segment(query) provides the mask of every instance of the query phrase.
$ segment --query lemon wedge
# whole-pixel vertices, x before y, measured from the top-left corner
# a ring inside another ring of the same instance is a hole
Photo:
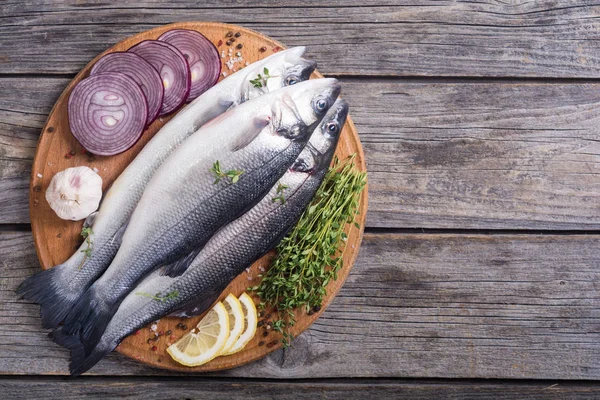
[[[167,348],[167,351],[174,360],[183,365],[192,367],[201,365],[206,363],[218,356],[225,345],[229,336],[229,317],[226,309],[221,301],[215,305],[197,325],[195,329],[185,335],[179,340]]]
[[[226,353],[236,342],[244,330],[244,314],[242,306],[237,297],[230,293],[225,299],[223,303],[228,313],[229,321],[229,337],[224,347],[221,351],[221,354]]]
[[[229,355],[241,351],[254,336],[257,329],[257,312],[255,304],[251,297],[247,293],[243,293],[239,298],[243,312],[244,318],[244,329],[237,341],[227,351],[222,353],[221,355]]]

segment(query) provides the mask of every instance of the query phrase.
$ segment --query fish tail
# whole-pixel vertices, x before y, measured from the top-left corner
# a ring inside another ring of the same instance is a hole
[[[93,349],[90,355],[86,356],[83,345],[80,340],[78,335],[71,335],[67,334],[61,329],[57,329],[52,332],[49,335],[56,343],[66,348],[70,351],[70,362],[69,367],[71,376],[76,376],[80,375],[88,370],[98,363],[102,358],[116,347],[105,346],[101,348]]]
[[[76,303],[65,321],[64,328],[65,332],[70,335],[79,334],[80,340],[84,347],[86,356],[90,354],[100,340],[108,324],[118,308],[119,303],[107,303],[102,300],[101,296],[97,296],[93,285]]]
[[[18,287],[16,291],[19,296],[26,299],[31,300],[40,305],[40,314],[43,327],[48,328],[56,328],[64,319],[73,305],[77,300],[80,293],[74,293],[63,280],[60,267],[63,265],[57,265],[56,267],[39,272],[23,281]]]

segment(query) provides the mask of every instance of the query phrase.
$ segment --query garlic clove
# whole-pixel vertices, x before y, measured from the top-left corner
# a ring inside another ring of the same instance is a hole
[[[50,206],[61,219],[77,221],[85,218],[98,209],[99,204],[102,196],[102,179],[98,174],[88,167],[82,166],[80,167],[69,168],[54,175],[46,192],[46,199]]]

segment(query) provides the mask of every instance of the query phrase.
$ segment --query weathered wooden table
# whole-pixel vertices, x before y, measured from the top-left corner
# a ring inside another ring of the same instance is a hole
[[[380,398],[404,396],[411,398],[596,398],[600,395],[600,217],[600,7],[587,0],[541,1],[469,1],[383,0],[244,2],[231,0],[125,1],[110,2],[1,0],[0,9],[0,385],[2,398],[124,397],[150,399],[183,398]],[[184,20],[222,21],[254,28],[289,45],[306,45],[324,74],[340,78],[366,152],[370,183],[368,224],[360,257],[339,296],[312,328],[296,340],[294,347],[242,368],[208,375],[179,375],[151,369],[114,353],[81,378],[67,381],[67,352],[51,342],[40,327],[37,305],[15,299],[15,286],[39,268],[29,228],[28,204],[30,167],[40,130],[53,103],[72,77],[94,56],[127,36],[161,24]]]

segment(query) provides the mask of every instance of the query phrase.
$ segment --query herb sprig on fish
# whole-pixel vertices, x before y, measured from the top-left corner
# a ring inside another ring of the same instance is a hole
[[[81,252],[85,253],[85,254],[87,258],[91,257],[92,249],[92,244],[91,237],[90,237],[93,233],[92,228],[90,227],[83,227],[80,235],[83,237],[87,246],[85,249],[81,250]]]
[[[256,79],[250,80],[250,82],[255,88],[259,88],[266,87],[268,79],[272,78],[272,77],[269,72],[269,70],[265,67],[264,66],[263,71],[264,77],[262,74],[258,74]]]
[[[168,300],[177,298],[179,296],[179,292],[176,290],[174,290],[170,292],[163,296],[162,296],[160,292],[155,295],[149,294],[151,293],[141,292],[136,292],[135,295],[138,295],[151,298],[162,303],[168,301]]]
[[[354,164],[355,154],[343,161],[335,159],[313,199],[291,232],[277,245],[277,255],[259,285],[251,288],[261,299],[260,308],[274,307],[279,313],[279,319],[272,324],[273,329],[283,334],[282,343],[287,347],[293,338],[289,331],[296,321],[295,311],[302,308],[308,313],[320,309],[329,281],[337,279],[337,274],[343,264],[342,256],[347,238],[345,231],[346,224],[351,223],[358,229],[360,225],[354,221],[358,211],[359,197],[366,183],[366,173],[357,171]]]
[[[218,160],[213,163],[211,170],[214,174],[216,178],[213,184],[218,184],[222,179],[229,178],[231,184],[237,183],[240,177],[244,171],[240,170],[234,170],[222,171],[219,161]]]

